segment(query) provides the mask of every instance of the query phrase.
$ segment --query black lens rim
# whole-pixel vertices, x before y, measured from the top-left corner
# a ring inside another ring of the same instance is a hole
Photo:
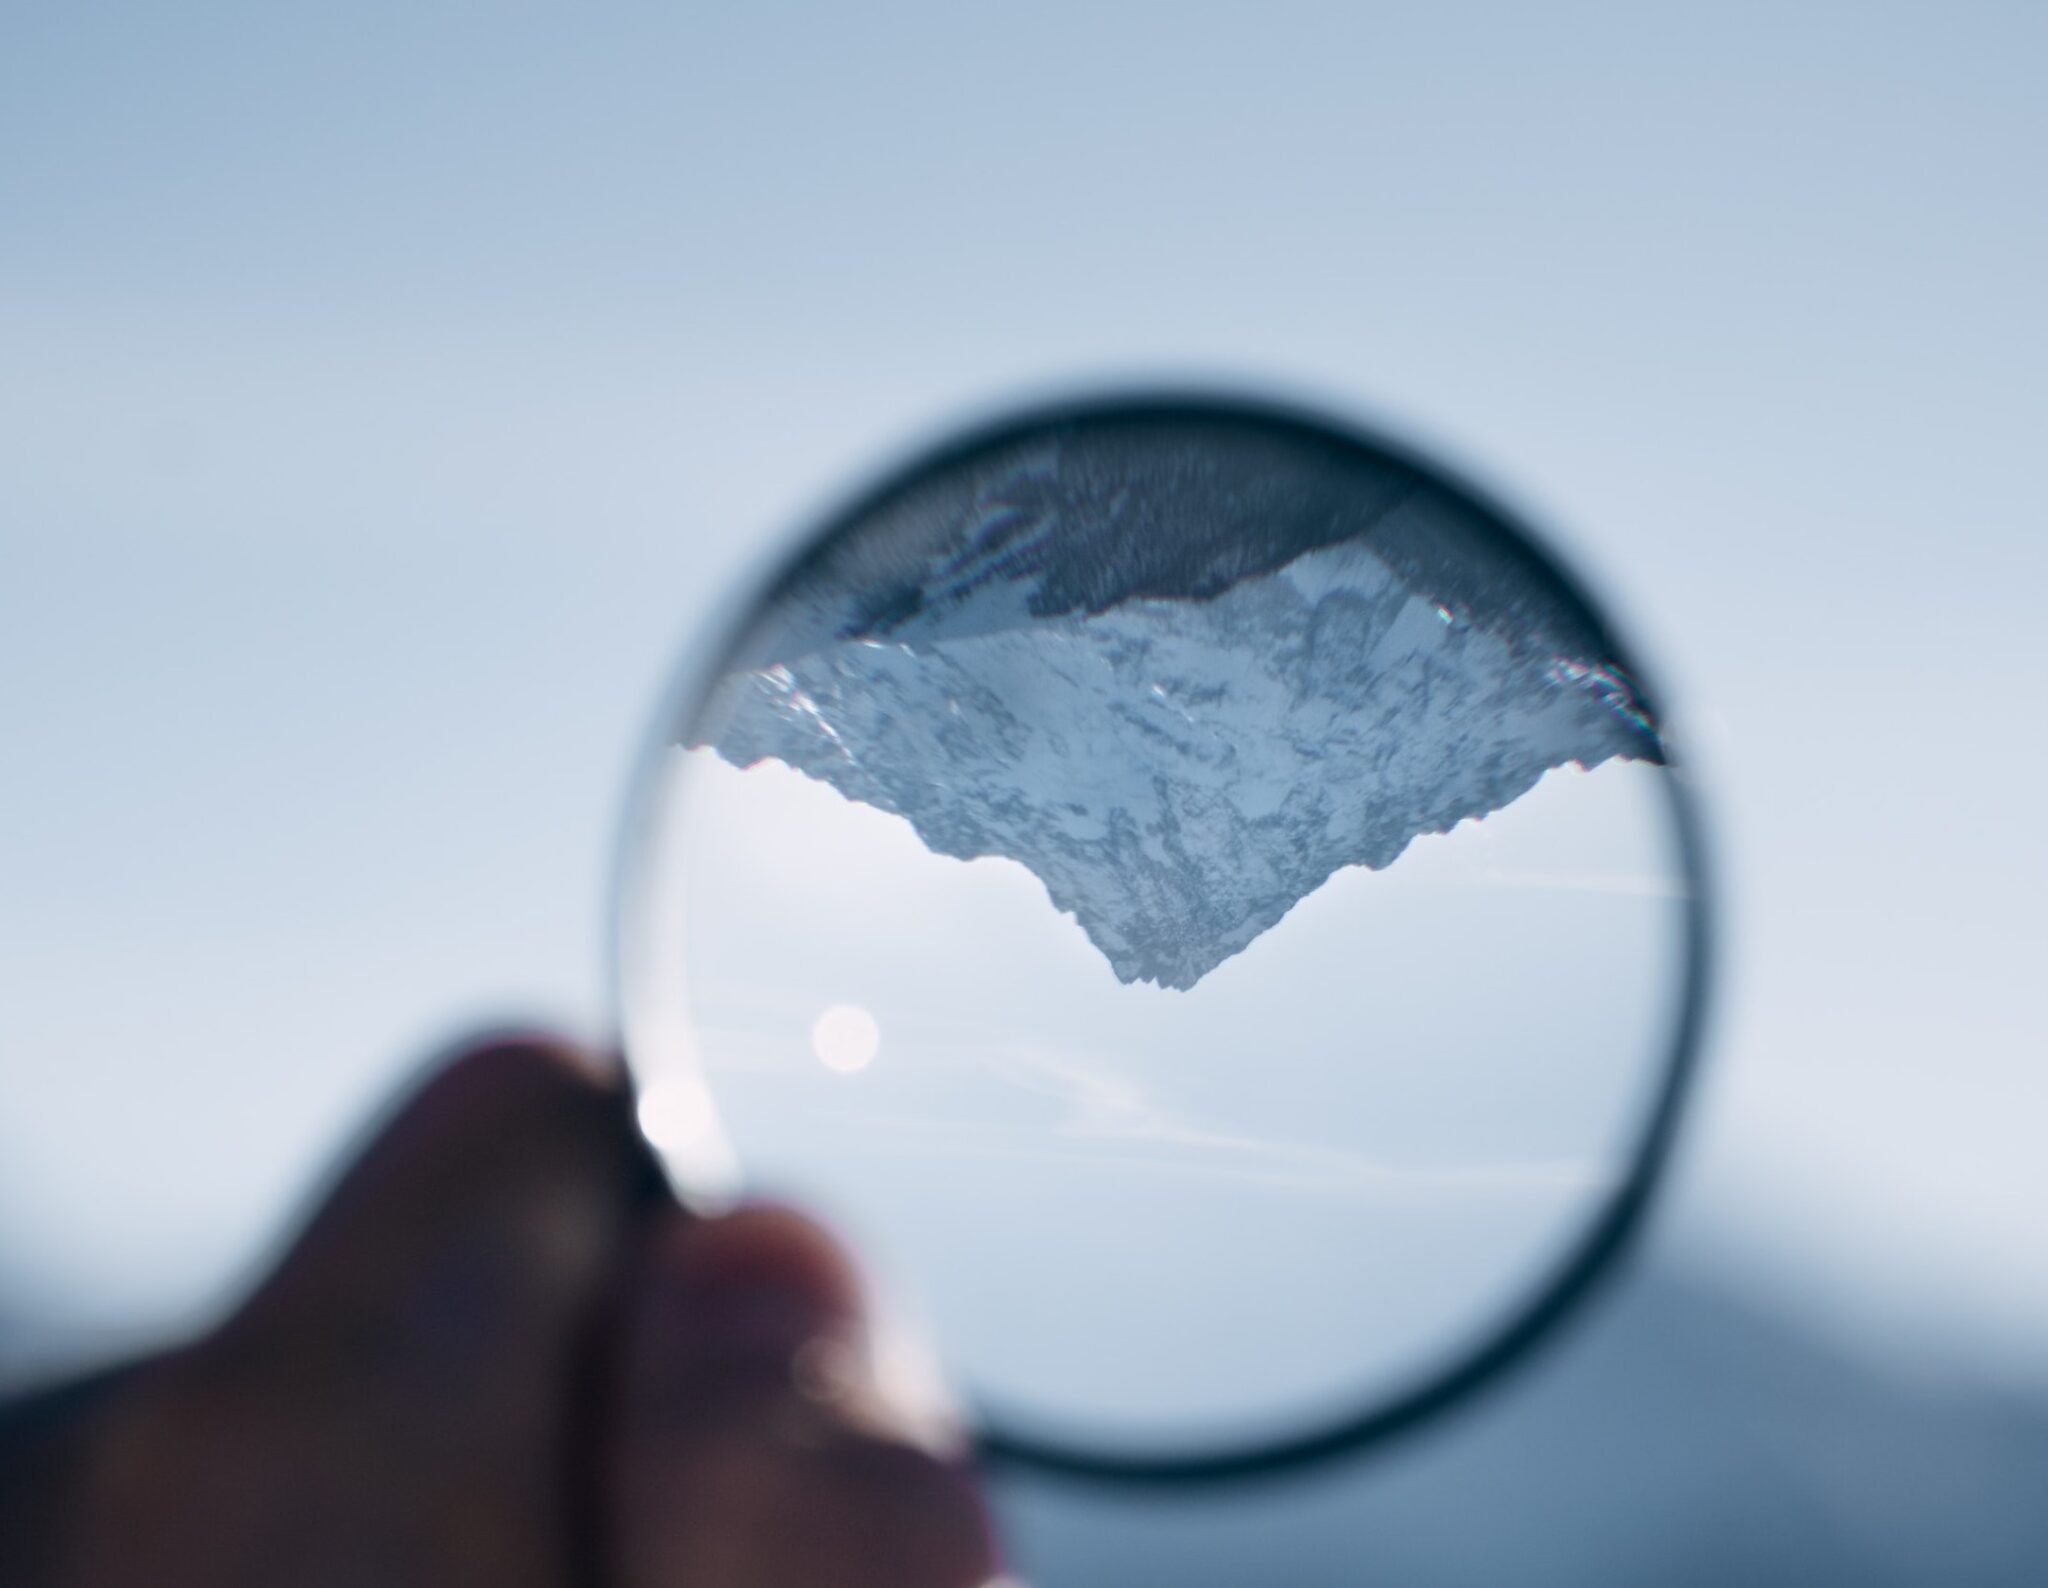
[[[623,941],[645,903],[639,873],[655,808],[655,773],[675,733],[695,717],[712,682],[757,613],[822,547],[854,529],[890,498],[918,479],[1054,429],[1101,422],[1221,420],[1291,432],[1394,462],[1471,510],[1522,552],[1571,600],[1650,705],[1671,776],[1663,780],[1687,890],[1683,985],[1670,1050],[1626,1175],[1601,1213],[1500,1324],[1390,1398],[1375,1398],[1289,1436],[1181,1451],[1066,1438],[996,1414],[981,1416],[974,1433],[983,1463],[1091,1483],[1180,1487],[1268,1477],[1380,1449],[1468,1403],[1524,1363],[1613,1278],[1639,1236],[1665,1182],[1685,1105],[1694,1088],[1710,1005],[1715,956],[1715,885],[1701,801],[1689,760],[1673,752],[1654,679],[1595,598],[1526,518],[1456,471],[1374,426],[1308,404],[1214,388],[1184,387],[1099,393],[1033,404],[970,427],[896,464],[807,532],[729,612],[714,645],[696,648],[664,704],[632,788],[615,887],[613,961],[624,1053],[631,1067],[631,1021]]]

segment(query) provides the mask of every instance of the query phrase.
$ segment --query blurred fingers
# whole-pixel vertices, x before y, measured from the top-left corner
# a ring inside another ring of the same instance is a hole
[[[857,1279],[843,1255],[817,1226],[786,1210],[758,1206],[712,1221],[670,1220],[649,1231],[629,1298],[620,1369],[613,1491],[618,1575],[627,1588],[979,1588],[997,1575],[995,1547],[971,1479],[963,1467],[912,1444],[874,1383]]]
[[[653,1171],[631,1129],[623,1092],[576,1050],[538,1038],[484,1042],[458,1054],[406,1101],[352,1161],[270,1278],[237,1314],[206,1340],[139,1370],[93,1436],[67,1500],[66,1533],[78,1550],[72,1581],[124,1583],[146,1562],[160,1582],[387,1581],[557,1588],[578,1575],[583,1544],[563,1453],[581,1439],[588,1344]]]

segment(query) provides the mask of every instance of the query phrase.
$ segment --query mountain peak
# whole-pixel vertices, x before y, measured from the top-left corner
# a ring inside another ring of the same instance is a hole
[[[1146,436],[1090,436],[1085,447],[1047,439],[986,466],[974,481],[884,504],[874,530],[798,569],[686,737],[741,768],[772,758],[908,822],[931,851],[963,859],[1006,855],[1035,873],[1055,907],[1073,916],[1119,978],[1185,989],[1246,947],[1343,866],[1390,866],[1415,838],[1503,808],[1555,766],[1660,756],[1649,714],[1572,605],[1445,494],[1392,464],[1363,478],[1350,454],[1287,474],[1263,450]]]

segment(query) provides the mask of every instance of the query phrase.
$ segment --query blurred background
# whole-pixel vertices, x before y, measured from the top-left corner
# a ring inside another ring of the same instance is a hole
[[[1730,920],[1707,1082],[1648,1250],[1581,1329],[1499,1395],[1377,1459],[1307,1481],[1179,1503],[1015,1485],[1002,1495],[1024,1568],[1051,1583],[2020,1583],[2048,1577],[2048,1103],[2043,736],[2048,214],[2039,200],[2048,14],[2036,6],[818,7],[191,4],[13,5],[0,26],[0,1382],[18,1383],[199,1324],[234,1298],[366,1120],[436,1044],[473,1021],[535,1017],[601,1035],[608,851],[630,761],[670,662],[744,571],[839,489],[966,412],[1110,378],[1238,379],[1372,415],[1465,465],[1552,528],[1661,663],[1714,795]]]

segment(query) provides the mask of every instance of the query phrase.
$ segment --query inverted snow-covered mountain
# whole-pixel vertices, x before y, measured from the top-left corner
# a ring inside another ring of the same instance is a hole
[[[1629,684],[1548,577],[1430,484],[1395,466],[1263,435],[1191,435],[1185,424],[1056,438],[980,460],[970,480],[901,494],[789,577],[684,737],[742,768],[772,758],[910,823],[929,850],[959,859],[1001,854],[1028,866],[1123,979],[1185,989],[1253,941],[1342,866],[1387,867],[1414,838],[1505,807],[1554,766],[1660,756],[1654,729]]]

